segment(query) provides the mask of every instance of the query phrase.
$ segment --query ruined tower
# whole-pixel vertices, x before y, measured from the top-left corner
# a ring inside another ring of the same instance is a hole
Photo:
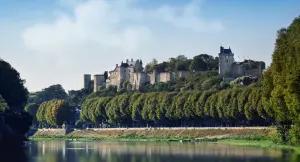
[[[232,65],[235,61],[234,60],[234,52],[233,54],[230,48],[226,49],[225,48],[221,46],[220,48],[219,59],[219,72],[220,76],[225,77],[229,77],[231,74],[231,69]]]
[[[101,86],[105,88],[105,81],[106,83],[104,75],[101,75],[97,74],[99,75],[94,75],[94,87],[93,85],[94,89],[94,92],[96,92],[100,89],[98,89],[100,85]]]
[[[84,87],[85,89],[89,89],[90,87],[91,79],[91,75],[89,74],[84,74]]]

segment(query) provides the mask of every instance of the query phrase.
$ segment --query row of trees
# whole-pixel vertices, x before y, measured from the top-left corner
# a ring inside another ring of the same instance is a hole
[[[85,100],[82,106],[81,116],[81,120],[92,122],[98,124],[107,121],[112,124],[120,124],[129,126],[140,125],[173,126],[195,125],[210,126],[235,125],[265,125],[270,124],[270,121],[268,113],[264,108],[262,100],[261,101],[262,92],[261,88],[254,84],[250,86],[242,88],[237,87],[218,91],[213,90],[203,91],[165,92],[158,92],[142,93],[138,92],[121,94],[114,97],[98,97]]]

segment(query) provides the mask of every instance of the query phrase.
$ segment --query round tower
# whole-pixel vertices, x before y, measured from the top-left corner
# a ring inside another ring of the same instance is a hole
[[[231,71],[232,64],[235,62],[234,59],[234,52],[233,54],[231,50],[229,46],[229,49],[225,49],[225,48],[221,46],[220,49],[220,53],[218,54],[219,56],[219,72],[220,76],[225,77],[226,77],[230,76],[232,72]]]

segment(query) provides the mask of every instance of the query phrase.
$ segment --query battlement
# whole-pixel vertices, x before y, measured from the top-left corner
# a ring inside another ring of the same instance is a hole
[[[222,54],[233,54],[230,47],[227,49],[226,49],[222,46],[220,47],[220,51],[219,55]]]

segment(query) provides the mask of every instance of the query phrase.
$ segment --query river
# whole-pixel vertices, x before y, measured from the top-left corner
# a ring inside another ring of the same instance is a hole
[[[243,162],[241,161],[250,162],[295,162],[300,161],[300,157],[295,153],[293,151],[267,148],[261,148],[238,146],[224,144],[204,143],[199,143],[159,142],[108,142],[104,141],[82,142],[60,141],[41,141],[37,142],[31,142],[25,149],[25,154],[27,158],[25,160],[25,156],[20,156],[17,152],[12,153],[11,157],[20,158],[15,161],[24,162],[201,162]]]

